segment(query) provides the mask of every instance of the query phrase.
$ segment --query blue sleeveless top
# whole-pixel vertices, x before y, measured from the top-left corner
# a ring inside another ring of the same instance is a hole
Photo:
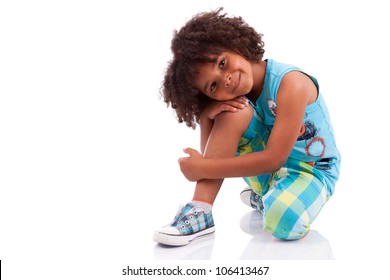
[[[318,81],[313,77],[293,65],[279,63],[268,58],[267,62],[265,78],[262,92],[256,102],[256,104],[251,103],[257,114],[269,132],[272,130],[277,112],[277,105],[276,101],[279,87],[285,74],[292,71],[299,71],[305,74],[312,79],[318,90],[318,97],[315,102],[307,106],[300,134],[288,159],[293,159],[306,162],[315,167],[325,172],[328,178],[335,183],[339,175],[340,155],[336,145],[334,134],[326,104],[320,91]]]

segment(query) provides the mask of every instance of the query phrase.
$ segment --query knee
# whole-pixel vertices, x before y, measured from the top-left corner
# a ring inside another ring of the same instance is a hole
[[[225,125],[230,129],[234,128],[235,127],[241,127],[235,125],[238,123],[245,127],[246,128],[250,122],[252,118],[254,113],[254,109],[250,106],[249,105],[242,109],[238,109],[236,112],[232,112],[228,111],[222,112],[216,116],[214,122],[214,126],[217,125],[221,125],[225,126]]]
[[[204,156],[207,158],[214,158],[231,157],[236,155],[238,144],[239,146],[240,139],[248,127],[253,116],[253,109],[248,106],[243,109],[236,112],[223,112],[217,115],[212,125],[203,131],[208,131],[209,135],[203,135],[201,130],[201,140],[204,152]]]
[[[304,216],[309,217],[305,213],[299,217],[293,210],[289,209],[281,211],[276,211],[268,212],[264,217],[263,228],[266,232],[270,232],[273,236],[279,239],[286,240],[295,240],[299,239],[303,237],[307,234],[310,229],[310,223],[308,218]]]

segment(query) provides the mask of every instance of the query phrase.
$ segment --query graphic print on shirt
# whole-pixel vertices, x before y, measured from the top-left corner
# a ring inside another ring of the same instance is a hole
[[[298,137],[297,141],[308,141],[306,147],[305,146],[305,151],[308,156],[320,157],[320,158],[324,156],[325,152],[326,145],[324,139],[321,137],[317,136],[317,129],[313,123],[309,122],[304,122],[301,128],[299,137]]]
[[[277,109],[276,103],[273,100],[269,99],[268,100],[268,107],[273,116],[276,117]]]
[[[304,122],[301,128],[301,132],[297,140],[298,141],[308,141],[305,148],[305,151],[308,156],[312,156],[322,158],[314,163],[312,163],[315,167],[319,169],[326,170],[330,169],[330,162],[331,160],[327,158],[323,158],[325,153],[326,145],[325,140],[321,137],[317,135],[317,129],[313,123],[309,122]]]

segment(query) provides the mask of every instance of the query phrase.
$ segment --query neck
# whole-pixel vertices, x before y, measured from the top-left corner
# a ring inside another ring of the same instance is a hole
[[[246,96],[254,103],[255,103],[260,95],[263,88],[266,70],[267,61],[261,61],[258,63],[253,63],[252,65],[253,85],[252,89]]]

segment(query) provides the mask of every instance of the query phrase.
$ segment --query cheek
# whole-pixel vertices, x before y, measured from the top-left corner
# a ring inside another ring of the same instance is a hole
[[[253,80],[247,76],[246,75],[246,79],[243,81],[242,85],[242,89],[245,93],[243,94],[246,94],[250,92],[253,86]]]

